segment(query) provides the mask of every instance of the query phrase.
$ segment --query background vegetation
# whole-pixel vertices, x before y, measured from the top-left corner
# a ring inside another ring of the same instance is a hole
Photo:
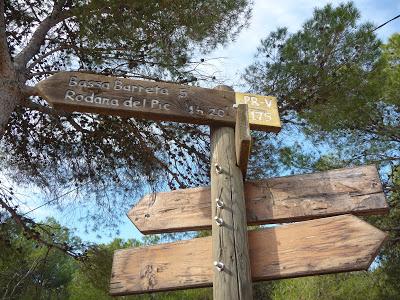
[[[391,211],[388,216],[368,217],[367,221],[389,233],[389,238],[370,271],[284,280],[254,284],[255,299],[400,299],[400,102],[398,94],[400,83],[400,34],[394,34],[385,45],[376,38],[376,25],[360,22],[360,14],[352,2],[335,6],[329,5],[315,10],[312,19],[306,20],[299,32],[291,33],[285,28],[279,28],[262,40],[253,63],[244,71],[243,79],[252,93],[277,95],[284,127],[280,134],[253,132],[254,142],[249,170],[249,178],[260,178],[285,174],[311,172],[372,163],[378,165]],[[32,84],[59,70],[74,70],[178,82],[182,84],[196,84],[198,79],[213,80],[212,76],[197,73],[196,66],[205,60],[193,61],[194,53],[207,53],[217,45],[228,43],[246,23],[251,7],[247,1],[130,1],[62,1],[50,2],[9,0],[2,4],[8,52],[16,69],[24,72],[21,84]],[[87,206],[89,223],[112,228],[115,218],[127,209],[125,199],[141,192],[146,183],[156,190],[167,181],[170,188],[180,188],[208,183],[208,131],[202,127],[76,113],[68,114],[51,110],[42,99],[27,97],[15,107],[1,141],[0,170],[22,183],[29,182],[56,197],[73,188],[75,192],[86,197],[85,202],[75,201],[72,205]],[[166,241],[166,236],[150,236],[142,240],[115,240],[108,244],[87,244],[51,218],[39,224],[20,209],[12,188],[0,183],[0,296],[4,299],[109,299],[108,286],[113,250]],[[211,289],[192,290],[124,297],[131,299],[212,299]],[[48,15],[53,20],[36,48],[30,43]],[[36,51],[23,60],[19,54],[33,47]]]

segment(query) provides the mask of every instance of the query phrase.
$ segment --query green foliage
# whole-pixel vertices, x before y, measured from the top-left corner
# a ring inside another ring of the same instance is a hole
[[[114,299],[108,295],[112,261],[114,250],[132,247],[143,246],[141,242],[134,240],[130,240],[126,242],[116,239],[109,244],[100,245],[88,253],[88,257],[85,261],[75,273],[73,278],[68,287],[71,299]],[[196,289],[194,290],[187,290],[172,292],[163,292],[150,294],[131,296],[126,296],[120,298],[124,299],[152,299],[165,300],[192,299],[203,300],[212,299],[212,289]],[[160,240],[156,235],[144,242],[150,244],[156,243]]]
[[[396,33],[390,37],[389,42],[383,46],[383,59],[385,63],[385,67],[384,74],[386,80],[385,91],[384,89],[385,96],[384,101],[393,105],[400,106],[400,99],[399,95],[400,85],[400,34]]]
[[[372,162],[387,166],[387,161],[400,158],[399,147],[400,138],[398,133],[400,126],[398,99],[397,90],[399,65],[398,52],[399,41],[398,35],[394,35],[387,45],[382,45],[375,35],[372,24],[359,22],[359,13],[352,3],[335,6],[329,5],[315,10],[312,19],[306,21],[298,32],[291,34],[284,28],[278,29],[262,41],[255,60],[246,70],[244,78],[254,92],[271,94],[278,97],[281,115],[284,124],[282,133],[276,137],[258,134],[260,142],[255,144],[258,149],[253,150],[254,157],[251,161],[257,177],[293,172],[320,170],[336,167]],[[269,163],[264,167],[266,157]],[[273,170],[273,174],[265,174]]]
[[[72,280],[68,286],[68,291],[70,295],[69,300],[79,300],[83,299],[92,300],[107,300],[112,298],[104,292],[104,291],[93,286],[92,282],[81,272],[76,272],[73,276]]]
[[[393,168],[390,174],[387,191],[387,198],[390,208],[389,214],[383,218],[381,217],[371,217],[370,219],[375,225],[389,232],[389,236],[388,241],[381,252],[380,257],[380,267],[381,275],[385,282],[387,289],[396,295],[400,295],[400,285],[398,284],[400,281],[400,206],[400,168],[398,165]]]
[[[286,137],[255,133],[255,145],[251,159],[254,177],[292,172],[323,170],[368,162],[380,163],[383,182],[391,209],[387,217],[369,217],[368,221],[389,232],[389,238],[372,270],[365,272],[311,277],[254,284],[255,299],[398,299],[400,294],[400,200],[399,135],[400,35],[395,35],[383,47],[372,31],[372,24],[359,22],[359,13],[352,3],[315,9],[313,18],[304,23],[302,29],[291,35],[284,27],[270,34],[261,44],[255,63],[248,68],[244,77],[254,92],[273,94],[279,97]],[[80,184],[89,180],[100,194],[109,188],[134,188],[128,181],[143,174],[156,178],[162,169],[181,186],[194,184],[183,165],[176,168],[181,171],[177,177],[164,162],[182,162],[194,153],[197,159],[207,151],[206,133],[189,126],[173,127],[117,118],[77,115],[55,118],[26,108],[11,121],[9,134],[6,138],[7,152],[14,154],[7,163],[27,176],[34,174],[37,181]],[[72,38],[74,48],[39,65],[45,70],[68,69],[73,64],[51,66],[54,60],[78,60],[80,69],[120,75],[148,75],[176,79],[187,76],[185,69],[195,49],[206,51],[227,42],[243,24],[234,25],[235,19],[248,15],[247,1],[137,1],[131,2],[98,0],[89,2],[77,2],[72,11],[77,12],[76,19],[66,21],[74,30],[72,35],[67,35],[63,24],[50,44],[43,45],[43,52],[65,42],[64,37]],[[172,237],[151,236],[142,242],[118,240],[90,249],[84,262],[78,264],[60,252],[38,247],[26,239],[14,224],[8,222],[1,225],[0,288],[2,294],[12,298],[33,299],[49,298],[68,299],[111,299],[108,290],[113,250],[122,248],[153,244]],[[129,299],[212,299],[211,288],[123,297]],[[19,1],[9,1],[6,14],[11,28],[25,28],[31,22],[39,22],[22,8]],[[71,242],[70,233],[49,220],[48,225],[61,241]],[[15,29],[9,43],[16,49],[30,32]],[[101,215],[119,205],[111,201],[99,211]],[[189,143],[192,137],[201,139],[199,148]],[[44,5],[39,17],[51,8]],[[189,145],[184,153],[174,150]],[[206,236],[210,232],[202,231],[198,236]],[[121,62],[123,67],[114,69]],[[36,80],[43,77],[32,75]]]
[[[382,280],[380,272],[377,270],[372,272],[359,272],[346,274],[328,275],[301,278],[286,280],[282,280],[275,283],[274,293],[272,299],[277,300],[315,300],[319,299],[334,300],[346,299],[353,300],[362,300],[366,299],[370,300],[387,299],[395,299],[393,291],[388,291],[385,286],[384,280]]]
[[[68,295],[66,288],[77,266],[74,260],[59,250],[39,246],[36,242],[26,239],[16,224],[11,219],[1,224],[0,231],[0,270],[0,292],[4,299],[67,299]],[[53,219],[49,219],[45,224],[48,229],[59,241],[68,243],[72,242],[68,231],[58,225]]]
[[[359,126],[369,123],[375,112],[375,106],[370,104],[370,99],[378,100],[382,92],[377,88],[377,82],[382,76],[381,71],[382,67],[379,62],[380,52],[380,43],[371,31],[372,25],[368,23],[364,24],[358,24],[359,13],[352,3],[347,3],[334,8],[330,4],[321,9],[316,9],[312,18],[303,24],[302,29],[293,34],[289,34],[285,28],[278,29],[261,42],[257,55],[257,59],[246,71],[244,78],[255,92],[276,95],[280,102],[280,113],[286,118],[292,118],[291,113],[295,112],[297,117],[328,130]]]
[[[247,25],[252,3],[246,0],[146,1],[99,0],[87,1],[25,1],[11,0],[5,2],[5,28],[0,28],[6,34],[10,55],[15,61],[19,50],[28,50],[28,61],[16,66],[21,86],[28,84],[32,85],[56,72],[70,70],[159,81],[164,80],[182,83],[194,83],[198,80],[213,80],[209,74],[199,74],[197,66],[205,62],[204,58],[195,57],[209,52],[235,38],[240,29]],[[6,133],[3,137],[1,145],[6,155],[0,159],[8,174],[20,183],[34,184],[55,197],[72,190],[75,195],[75,204],[80,206],[84,220],[91,222],[92,228],[115,228],[133,199],[137,199],[149,187],[154,190],[179,188],[207,183],[208,177],[207,161],[208,135],[204,127],[146,121],[138,119],[89,114],[60,112],[48,106],[45,101],[36,97],[31,97],[18,107],[10,119]],[[38,27],[43,31],[34,43],[37,47],[25,48]],[[51,23],[43,22],[51,15]],[[62,208],[63,201],[57,202]]]
[[[80,28],[80,37],[82,41],[87,43],[90,50],[107,46],[112,54],[115,49],[119,49],[119,58],[125,58],[130,59],[130,67],[134,68],[143,62],[172,71],[177,74],[176,70],[187,64],[194,49],[200,47],[201,51],[208,52],[219,44],[225,44],[233,38],[245,23],[243,22],[249,15],[248,1],[241,0],[229,1],[189,1],[185,0],[173,1],[120,1],[96,0],[75,8],[79,20]],[[91,56],[97,68],[106,60],[103,54],[92,51]]]
[[[24,234],[20,231],[18,226],[10,220],[1,224],[0,231],[0,279],[0,296],[5,299],[84,299],[92,300],[105,299],[115,299],[108,294],[112,260],[114,251],[120,249],[154,244],[160,242],[160,236],[149,236],[143,243],[136,240],[124,241],[118,238],[107,244],[93,246],[86,254],[84,260],[77,262],[71,257],[56,249],[37,246],[36,242],[25,238]],[[152,299],[167,300],[190,299],[203,300],[212,299],[212,288],[197,289],[121,297],[121,299]],[[75,238],[71,236],[68,230],[56,223],[52,218],[44,224],[49,232],[58,240],[71,244]]]
[[[371,271],[367,272],[313,277],[278,281],[273,284],[272,299],[399,299],[400,291],[400,195],[399,191],[400,127],[399,87],[400,83],[400,35],[395,33],[386,45],[382,45],[373,32],[373,25],[368,23],[362,24],[359,20],[360,14],[351,2],[334,7],[330,5],[315,10],[312,18],[304,23],[302,29],[292,35],[284,28],[278,29],[262,41],[254,63],[245,70],[244,78],[254,92],[271,94],[278,97],[284,124],[283,133],[276,137],[257,135],[258,149],[253,150],[255,155],[252,162],[260,172],[258,176],[272,173],[315,171],[361,164],[374,163],[378,165],[390,208],[389,216],[368,217],[368,221],[389,233],[389,238]],[[262,161],[267,157],[268,163]]]
[[[125,248],[143,246],[143,243],[135,240],[124,241],[118,238],[107,244],[99,245],[91,249],[83,262],[77,263],[71,258],[63,253],[55,250],[35,247],[35,243],[27,240],[23,236],[12,223],[4,223],[1,228],[1,246],[5,251],[0,252],[0,291],[12,299],[77,299],[100,300],[113,299],[108,293],[112,257],[115,250]],[[257,283],[253,285],[254,299],[295,300],[300,299],[304,300],[325,299],[329,300],[350,299],[354,300],[373,299],[396,299],[400,292],[398,282],[400,275],[398,264],[394,258],[399,259],[399,250],[391,247],[385,250],[378,263],[372,271],[319,276]],[[127,296],[119,297],[123,299],[144,299],[171,300],[186,299],[203,300],[212,299],[212,288],[203,289],[198,289]],[[67,240],[71,237],[66,230],[58,226],[53,220],[48,220],[49,230],[61,239]],[[144,243],[151,244],[160,242],[159,236],[152,236]],[[386,221],[382,222],[382,218],[377,219],[382,227],[390,224]],[[392,220],[399,219],[392,215]]]

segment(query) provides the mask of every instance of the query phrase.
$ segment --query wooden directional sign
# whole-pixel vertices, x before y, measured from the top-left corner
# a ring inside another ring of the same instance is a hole
[[[38,83],[36,87],[37,93],[57,109],[69,111],[77,111],[124,116],[131,116],[155,120],[161,120],[211,125],[234,126],[235,122],[235,110],[234,105],[238,103],[247,103],[249,107],[249,119],[252,129],[277,132],[281,129],[277,106],[276,98],[268,96],[263,96],[210,89],[166,83],[113,77],[77,72],[60,72]]]
[[[256,281],[359,270],[366,270],[372,262],[386,237],[386,234],[354,216],[348,215],[343,215],[259,230],[249,232],[249,241],[252,279]],[[192,240],[147,247],[117,250],[114,255],[110,291],[111,295],[122,295],[147,292],[211,286],[213,275],[213,265],[211,251],[211,236]]]
[[[291,176],[257,181],[245,182],[245,194],[248,225],[298,221],[347,213],[362,215],[387,213],[388,208],[377,171],[375,166],[365,166],[352,168],[335,170],[311,174]],[[130,219],[143,234],[154,233],[207,229],[211,228],[211,214],[210,187],[201,187],[154,194],[143,197],[127,215]]]

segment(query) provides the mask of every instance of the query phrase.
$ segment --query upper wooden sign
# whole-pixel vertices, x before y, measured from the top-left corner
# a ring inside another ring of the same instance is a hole
[[[71,72],[60,72],[38,83],[36,87],[38,95],[50,102],[56,109],[117,115],[129,117],[130,116],[149,119],[210,125],[219,125],[234,126],[236,117],[235,104],[244,103],[249,104],[249,121],[251,129],[277,132],[281,129],[277,106],[276,98],[272,97],[262,96],[188,86],[167,83],[112,77],[87,73]]]

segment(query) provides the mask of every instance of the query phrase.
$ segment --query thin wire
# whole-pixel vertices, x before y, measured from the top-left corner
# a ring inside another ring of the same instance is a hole
[[[379,29],[383,27],[389,23],[399,18],[400,18],[400,14],[385,22],[380,25],[369,31],[370,33],[374,32]],[[317,151],[320,156],[322,156],[322,154],[318,148],[316,146],[312,140],[313,139],[309,139],[309,140],[311,144]],[[334,79],[330,81],[329,80],[328,85],[336,81]],[[361,39],[359,38],[352,43],[354,44],[359,40]],[[309,96],[313,96],[317,91],[315,91]],[[299,128],[295,125],[295,126],[299,132],[301,132]],[[338,49],[335,51],[334,52],[338,51]]]
[[[379,29],[384,26],[396,19],[400,17],[400,14],[398,15],[382,24],[375,28],[370,32],[372,32],[377,31],[375,30]]]
[[[367,31],[370,33],[372,33],[379,29],[383,27],[394,20],[395,20],[400,17],[400,14],[385,22],[371,30]],[[361,35],[360,37],[356,38],[351,44],[351,45],[355,45],[358,41],[362,39]],[[342,49],[338,48],[336,48],[338,49],[334,49],[331,54],[334,54]]]
[[[23,201],[17,197],[17,194],[21,195],[25,196],[24,195],[15,191],[11,188],[12,189],[7,188],[7,186],[2,183],[0,183],[0,188],[2,191],[6,191],[9,194],[13,196],[13,200],[16,200],[20,205],[24,205],[25,206],[29,208],[27,209],[32,209],[25,203],[27,202]]]
[[[68,191],[61,195],[46,202],[41,205],[34,208],[23,214],[21,215],[24,216],[36,210],[53,202],[60,199],[61,198],[83,187],[91,182],[91,180],[90,180],[85,183],[79,186],[74,188],[74,189]]]

